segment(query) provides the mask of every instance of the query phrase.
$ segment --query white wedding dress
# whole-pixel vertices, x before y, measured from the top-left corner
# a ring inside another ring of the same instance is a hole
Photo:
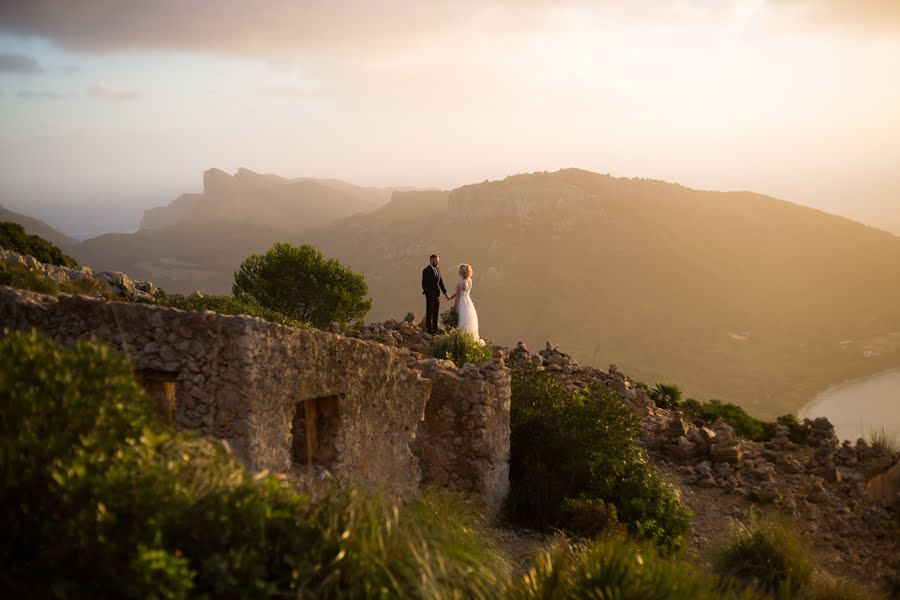
[[[470,296],[472,285],[472,280],[468,278],[464,278],[459,280],[456,288],[459,301],[457,305],[458,321],[458,329],[469,332],[479,341],[484,344],[479,335],[479,328],[477,312]]]

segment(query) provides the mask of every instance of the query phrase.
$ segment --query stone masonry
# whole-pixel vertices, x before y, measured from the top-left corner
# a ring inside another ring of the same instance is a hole
[[[423,483],[462,491],[486,501],[489,514],[495,514],[509,489],[509,474],[511,375],[505,364],[502,351],[497,351],[492,361],[477,365],[465,364],[460,370],[450,361],[424,360],[416,366],[432,383],[432,390],[412,448],[419,459],[423,477]]]
[[[458,369],[450,363],[428,359],[413,351],[310,329],[293,329],[248,316],[230,316],[66,295],[50,297],[0,286],[0,327],[21,330],[36,328],[63,344],[93,338],[110,344],[126,353],[136,373],[159,404],[162,415],[177,425],[220,438],[252,469],[320,478],[326,471],[340,482],[352,481],[383,489],[393,498],[410,499],[424,482],[469,493],[496,509],[508,489],[510,375],[501,353],[490,363]]]

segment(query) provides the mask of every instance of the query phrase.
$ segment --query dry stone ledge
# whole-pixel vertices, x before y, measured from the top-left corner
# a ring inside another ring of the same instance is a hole
[[[64,295],[51,297],[0,286],[0,327],[18,330],[38,329],[63,345],[89,339],[104,341],[123,351],[165,415],[178,426],[193,429],[226,441],[251,469],[276,472],[326,470],[340,481],[353,481],[383,488],[392,498],[409,499],[419,490],[419,461],[409,449],[433,387],[420,371],[408,367],[409,352],[315,330],[293,329],[247,316],[230,316]]]

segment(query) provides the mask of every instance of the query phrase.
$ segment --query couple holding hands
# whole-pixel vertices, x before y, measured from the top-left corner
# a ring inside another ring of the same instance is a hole
[[[443,282],[439,266],[440,260],[437,255],[431,255],[429,263],[422,272],[422,285],[423,293],[426,297],[426,331],[432,335],[444,332],[438,326],[438,318],[441,293],[448,300],[455,300],[453,310],[458,314],[458,321],[457,328],[472,334],[479,341],[478,316],[470,295],[472,284],[473,268],[469,265],[464,263],[459,266],[459,280],[456,285],[455,293],[450,297]]]

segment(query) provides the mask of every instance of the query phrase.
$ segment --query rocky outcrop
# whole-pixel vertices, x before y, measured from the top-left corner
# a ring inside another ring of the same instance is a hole
[[[307,178],[289,179],[273,175],[259,174],[241,167],[233,176],[213,167],[203,173],[203,193],[184,193],[170,204],[146,210],[139,226],[144,230],[158,230],[174,226],[221,222],[267,226],[279,231],[299,231],[323,225],[359,212],[368,212],[388,202],[392,189],[359,187],[337,180],[319,180]]]
[[[30,256],[18,254],[0,247],[0,259],[8,263],[30,269],[57,283],[73,283],[85,280],[89,280],[101,283],[113,297],[135,302],[143,302],[150,303],[155,302],[166,295],[152,282],[133,280],[123,273],[107,271],[96,273],[89,267],[70,268],[43,263]]]

